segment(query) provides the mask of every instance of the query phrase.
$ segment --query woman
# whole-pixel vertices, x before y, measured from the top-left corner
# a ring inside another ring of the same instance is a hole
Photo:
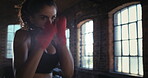
[[[73,74],[73,69],[74,69],[72,56],[71,55],[66,46],[65,30],[66,28],[66,18],[62,17],[57,17],[56,19],[57,9],[56,4],[51,0],[28,0],[24,2],[21,9],[21,17],[23,21],[24,25],[24,27],[17,31],[14,40],[14,66],[15,78],[52,78],[52,70],[59,64],[60,64],[62,71],[62,76],[65,78],[71,78]]]

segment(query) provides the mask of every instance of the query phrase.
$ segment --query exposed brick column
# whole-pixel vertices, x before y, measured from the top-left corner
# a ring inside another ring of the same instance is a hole
[[[77,27],[73,25],[72,27],[71,25],[70,32],[70,50],[73,56],[75,67],[79,66],[78,65],[78,57],[77,53],[78,55],[77,50]]]
[[[109,62],[108,57],[108,14],[104,13],[103,13],[99,15],[98,14],[97,20],[94,21],[95,28],[94,31],[94,38],[95,38],[94,42],[95,40],[94,45],[94,62],[95,66],[94,64],[94,69],[99,71],[100,72],[108,72],[109,65],[108,62]]]
[[[94,55],[93,63],[93,67],[95,71],[98,71],[99,69],[99,65],[98,67],[100,60],[100,49],[101,41],[100,43],[101,35],[100,37],[101,33],[100,30],[101,26],[100,28],[101,24],[100,26],[100,21],[99,17],[97,17],[93,20],[94,22],[94,33],[93,31],[94,39],[94,45],[93,43],[94,46],[93,51],[94,49],[93,57]]]

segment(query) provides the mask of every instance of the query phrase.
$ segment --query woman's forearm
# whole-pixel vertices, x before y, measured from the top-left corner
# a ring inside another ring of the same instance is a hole
[[[64,78],[71,78],[73,76],[74,68],[73,58],[71,54],[68,50],[66,45],[59,47],[59,51],[60,63],[62,70]]]

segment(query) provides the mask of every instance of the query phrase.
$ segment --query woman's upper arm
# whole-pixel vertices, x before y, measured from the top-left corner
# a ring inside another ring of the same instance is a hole
[[[14,63],[15,69],[17,69],[21,67],[25,62],[27,59],[28,55],[28,51],[30,44],[30,37],[28,31],[24,30],[18,30],[15,35],[14,42]]]

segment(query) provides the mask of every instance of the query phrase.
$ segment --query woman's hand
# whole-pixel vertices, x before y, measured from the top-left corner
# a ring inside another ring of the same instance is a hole
[[[66,43],[66,38],[65,33],[67,21],[65,17],[58,17],[56,21],[57,27],[57,40],[58,44],[60,44],[65,45]]]
[[[36,38],[37,42],[38,42],[42,49],[46,49],[52,40],[57,31],[55,23],[52,23],[52,24],[49,22],[47,22],[43,30],[40,31]]]
[[[65,17],[58,17],[56,21],[57,27],[57,40],[56,38],[57,42],[57,46],[58,44],[57,50],[59,51],[57,51],[59,55],[60,63],[62,71],[62,74],[64,78],[72,78],[74,70],[74,65],[73,58],[71,54],[67,48],[66,43],[66,38],[65,33],[67,21]]]

